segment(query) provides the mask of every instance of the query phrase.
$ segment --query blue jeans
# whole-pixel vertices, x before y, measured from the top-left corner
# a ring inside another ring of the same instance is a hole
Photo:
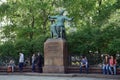
[[[86,73],[88,73],[88,65],[84,65],[86,66],[80,66],[80,73],[82,73],[82,67],[85,67]]]
[[[116,65],[112,66],[109,66],[110,75],[111,74],[112,74],[116,75]],[[112,70],[113,67],[113,72]]]
[[[32,63],[32,71],[35,72],[35,63]]]
[[[109,68],[108,70],[109,66],[108,64],[103,64],[102,70],[103,68],[103,74],[109,74]]]
[[[23,63],[21,61],[19,64],[19,71],[22,72],[23,70]]]

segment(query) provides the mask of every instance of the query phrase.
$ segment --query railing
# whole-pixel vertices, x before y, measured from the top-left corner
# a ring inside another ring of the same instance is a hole
[[[69,66],[73,66],[76,67],[80,66],[80,62],[82,57],[83,56],[71,55],[69,57]],[[88,61],[89,65],[93,65],[92,66],[94,65],[101,66],[102,59],[101,58],[94,55],[92,56],[87,56]]]

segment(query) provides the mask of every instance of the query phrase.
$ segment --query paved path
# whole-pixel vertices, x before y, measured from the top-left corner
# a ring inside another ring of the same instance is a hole
[[[48,73],[50,74],[44,73],[40,74],[42,73],[0,73],[0,80],[120,80],[120,75],[109,75],[95,74],[52,74]]]
[[[17,75],[0,75],[0,80],[114,80],[116,79],[112,79],[98,78],[94,78],[80,77],[57,77],[43,76],[31,76]]]

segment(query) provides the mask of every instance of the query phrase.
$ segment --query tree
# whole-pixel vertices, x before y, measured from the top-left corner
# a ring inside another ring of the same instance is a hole
[[[7,42],[12,42],[13,45],[16,50],[13,52],[17,52],[20,49],[24,51],[25,51],[26,55],[28,56],[33,53],[38,51],[42,51],[43,52],[44,41],[49,37],[50,37],[50,31],[49,29],[50,21],[48,21],[48,15],[55,15],[59,9],[64,9],[68,12],[67,16],[71,16],[74,17],[73,22],[74,23],[70,23],[72,27],[67,27],[67,38],[69,50],[69,53],[84,54],[88,54],[90,50],[94,53],[97,51],[102,54],[103,53],[112,53],[112,51],[115,53],[119,51],[119,45],[118,47],[120,37],[119,34],[120,30],[120,26],[119,22],[120,18],[119,16],[120,9],[119,0],[69,0],[7,0],[7,2],[1,5],[0,6],[0,21],[7,21],[6,25],[3,25],[1,29],[1,38]],[[5,45],[6,44],[1,41],[1,46]],[[3,53],[1,52],[0,52],[1,55]],[[71,30],[74,29],[76,30]]]

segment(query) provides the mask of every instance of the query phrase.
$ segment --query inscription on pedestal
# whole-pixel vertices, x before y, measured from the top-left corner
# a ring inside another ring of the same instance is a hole
[[[52,53],[57,53],[58,52],[60,48],[58,43],[49,43],[46,47],[47,52]]]

